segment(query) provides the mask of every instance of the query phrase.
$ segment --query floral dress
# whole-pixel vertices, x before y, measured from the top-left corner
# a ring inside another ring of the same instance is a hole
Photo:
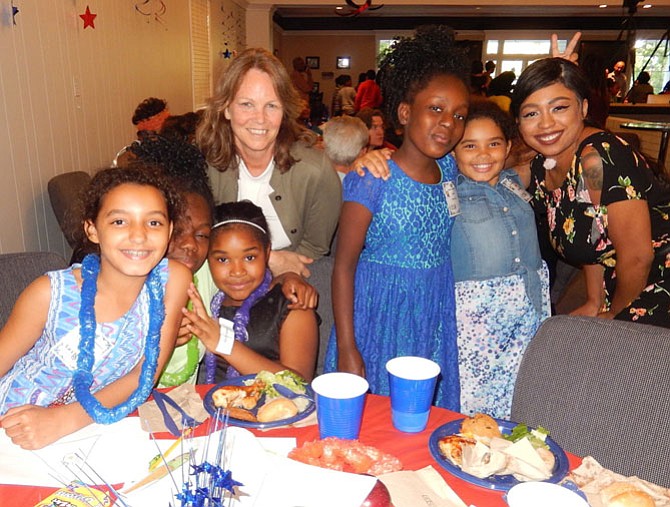
[[[561,186],[554,190],[547,190],[545,179],[544,156],[538,155],[531,164],[532,177],[530,191],[534,195],[533,205],[537,211],[547,213],[549,238],[554,250],[568,262],[575,265],[598,264],[604,267],[605,285],[605,309],[609,308],[615,290],[616,280],[616,253],[608,233],[607,206],[612,203],[626,200],[643,199],[647,201],[651,220],[652,242],[655,254],[646,286],[638,298],[616,315],[617,319],[634,321],[670,328],[670,285],[665,279],[670,270],[670,188],[655,177],[642,157],[635,153],[627,143],[611,133],[600,131],[589,136],[580,144],[565,180]],[[583,173],[583,159],[586,155],[585,150],[590,153],[597,152],[602,162],[602,183],[600,204],[592,204]]]

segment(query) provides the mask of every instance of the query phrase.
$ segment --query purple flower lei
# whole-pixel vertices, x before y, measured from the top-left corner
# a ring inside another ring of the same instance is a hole
[[[272,279],[272,275],[269,269],[266,269],[265,275],[263,281],[247,298],[237,310],[233,319],[233,327],[236,340],[242,342],[248,341],[247,327],[250,317],[250,311],[254,304],[268,292]],[[216,354],[207,351],[205,359],[206,371],[206,383],[210,384],[214,382],[215,378],[217,358]],[[219,290],[212,299],[210,307],[212,316],[217,319],[220,309],[226,294]],[[231,365],[228,370],[229,374],[229,378],[240,375]]]
[[[149,326],[144,349],[144,361],[142,365],[138,386],[126,401],[111,408],[104,407],[91,393],[90,389],[93,382],[92,368],[94,364],[94,347],[96,328],[96,320],[94,307],[98,275],[100,268],[100,258],[96,255],[87,255],[83,261],[81,268],[82,281],[81,302],[79,314],[80,334],[79,351],[77,361],[77,369],[74,374],[73,385],[76,398],[88,414],[96,423],[109,424],[119,421],[135,409],[148,398],[153,387],[159,352],[160,334],[165,315],[163,299],[164,292],[160,277],[160,266],[154,267],[144,283],[149,292]]]

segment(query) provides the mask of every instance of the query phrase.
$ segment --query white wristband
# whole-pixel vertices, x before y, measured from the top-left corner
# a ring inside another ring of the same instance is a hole
[[[220,334],[219,341],[215,349],[216,352],[225,355],[230,355],[235,341],[234,331],[233,326],[233,322],[227,319],[219,318]]]

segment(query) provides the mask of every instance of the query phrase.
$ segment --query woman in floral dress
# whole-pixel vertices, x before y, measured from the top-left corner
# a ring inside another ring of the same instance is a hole
[[[587,302],[572,313],[670,327],[670,286],[665,279],[670,270],[670,189],[654,176],[644,159],[622,140],[611,133],[592,127],[587,120],[589,87],[587,78],[575,64],[561,58],[550,58],[536,61],[522,73],[516,85],[511,107],[525,142],[539,153],[531,164],[530,191],[534,197],[532,204],[538,211],[547,213],[550,241],[555,251],[568,262],[582,267],[587,287]]]

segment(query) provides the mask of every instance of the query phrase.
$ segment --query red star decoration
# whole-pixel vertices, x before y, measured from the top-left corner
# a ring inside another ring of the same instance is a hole
[[[97,16],[97,14],[92,14],[88,5],[87,5],[85,13],[78,16],[84,21],[84,29],[90,26],[91,28],[95,29],[94,20]]]

